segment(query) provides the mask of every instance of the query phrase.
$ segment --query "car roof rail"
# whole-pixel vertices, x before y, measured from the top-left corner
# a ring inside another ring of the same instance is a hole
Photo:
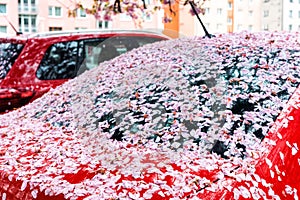
[[[138,30],[130,29],[126,30],[122,29],[107,29],[103,30],[97,29],[81,29],[79,30],[58,31],[54,31],[35,33],[31,34],[28,36],[29,38],[40,37],[55,36],[67,34],[77,34],[94,33],[148,33],[160,35],[162,36],[163,34],[157,31],[145,30]]]

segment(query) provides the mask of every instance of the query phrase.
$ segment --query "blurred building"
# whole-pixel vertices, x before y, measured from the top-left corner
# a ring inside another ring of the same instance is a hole
[[[96,20],[94,16],[88,15],[82,10],[78,9],[75,17],[69,17],[68,12],[72,9],[74,5],[71,0],[20,0],[16,1],[8,0],[0,0],[0,32],[8,33],[12,34],[18,31],[25,33],[59,30],[90,29],[137,29],[130,17],[124,14],[118,15],[111,21],[102,21]],[[235,32],[244,30],[255,31],[273,31],[277,30],[294,31],[300,31],[300,0],[207,0],[204,5],[205,11],[205,15],[200,15],[202,21],[210,33],[216,33]],[[196,16],[191,16],[191,9],[190,5],[182,6],[183,1],[175,1],[178,3],[172,8],[176,13],[173,17],[172,23],[162,24],[162,18],[165,13],[169,13],[168,9],[158,12],[154,15],[150,16],[145,16],[143,26],[144,29],[166,29],[172,37],[178,37],[180,34],[188,36],[193,35],[204,35],[203,30]],[[93,0],[88,0],[84,1],[86,7],[93,2]],[[150,4],[152,0],[146,0],[146,4]]]
[[[205,11],[205,15],[199,15],[202,21],[210,33],[217,33],[236,32],[245,30],[257,32],[258,31],[300,31],[300,0],[207,0],[204,5]],[[203,29],[196,17],[188,14],[190,11],[189,5],[185,6],[179,5],[180,14],[175,19],[169,27],[171,27],[184,35],[204,35]]]
[[[109,21],[98,21],[94,16],[86,14],[84,10],[78,9],[75,17],[69,17],[69,11],[74,7],[73,1],[67,0],[20,0],[16,1],[8,0],[0,0],[0,32],[11,34],[15,34],[17,32],[30,33],[47,31],[64,30],[89,29],[133,29],[137,28],[132,21],[130,17],[122,14],[114,18],[113,22]],[[162,16],[164,12],[159,12],[152,16],[145,17],[145,21],[143,24],[143,28],[159,29],[163,29]],[[83,1],[88,7],[94,0]]]
[[[300,31],[300,0],[263,0],[262,7],[263,16],[262,17],[262,22],[263,30],[275,30],[296,31]]]

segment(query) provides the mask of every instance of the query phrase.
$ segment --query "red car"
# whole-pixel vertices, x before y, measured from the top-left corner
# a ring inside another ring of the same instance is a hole
[[[96,66],[101,62],[115,57],[134,48],[153,42],[169,39],[166,35],[148,31],[97,31],[55,32],[14,37],[0,37],[0,112],[2,112],[23,106],[46,93],[50,88],[54,88],[59,85],[83,72]]]
[[[162,41],[133,50],[100,65],[50,91],[30,104],[0,116],[0,196],[5,199],[173,199],[299,199],[300,191],[300,100],[300,58],[299,33],[269,32],[256,33],[243,32],[234,34],[222,34],[212,38],[196,37]]]

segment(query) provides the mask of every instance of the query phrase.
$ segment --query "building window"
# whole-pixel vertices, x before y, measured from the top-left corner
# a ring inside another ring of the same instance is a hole
[[[298,18],[300,18],[300,11],[298,11]]]
[[[222,8],[218,8],[217,10],[217,14],[220,15],[222,14]]]
[[[152,0],[145,0],[146,5],[151,5],[152,4]]]
[[[249,12],[249,16],[253,16],[253,11],[251,9]]]
[[[89,28],[83,27],[75,27],[75,30],[84,30]]]
[[[120,13],[120,19],[119,17],[120,21],[130,21],[133,19],[128,15],[130,14],[124,13]]]
[[[241,29],[242,31],[242,24],[238,24],[237,28],[239,32]]]
[[[228,17],[227,19],[227,23],[231,24],[232,22],[232,18]]]
[[[264,17],[268,17],[269,15],[269,10],[264,10],[264,14],[263,12]]]
[[[49,27],[49,31],[61,31],[62,29],[62,27]]]
[[[20,2],[23,2],[23,7],[24,11],[28,11],[29,9],[29,5],[28,0],[24,0]]]
[[[37,32],[36,20],[36,16],[34,15],[19,15],[19,31],[22,32],[29,33],[33,32]]]
[[[77,17],[79,17],[83,18],[87,16],[85,10],[83,9],[77,9]]]
[[[289,10],[289,17],[292,18],[293,16],[293,11],[291,10]]]
[[[7,9],[6,4],[0,4],[0,14],[7,14]]]
[[[228,8],[231,9],[232,9],[232,2],[228,2]]]
[[[209,14],[210,12],[210,8],[205,8],[205,14]]]
[[[31,12],[37,13],[35,12],[37,12],[37,8],[36,1],[34,0],[18,0],[18,6],[19,12],[23,13],[24,12],[26,13],[30,11]]]
[[[101,29],[108,29],[110,24],[109,21],[98,21],[97,25],[98,23],[98,28]]]
[[[293,0],[290,0],[290,3],[293,3]]]
[[[152,21],[152,18],[150,14],[143,13],[143,18],[144,20],[150,22],[148,21]]]
[[[217,24],[216,29],[217,27],[217,31],[218,30],[222,28],[222,24]]]
[[[53,6],[49,6],[48,8],[49,16],[56,17],[61,17],[62,15],[62,8],[61,7]]]
[[[35,0],[31,0],[31,8],[32,12],[37,12],[37,8],[36,1]]]
[[[7,33],[7,26],[0,26],[0,33]]]
[[[249,25],[248,28],[249,31],[252,31],[253,29],[253,25]]]
[[[292,31],[292,27],[293,28],[291,23],[290,25],[289,23],[289,31]]]
[[[269,28],[268,24],[265,24],[263,28],[264,31],[268,31],[269,29]]]

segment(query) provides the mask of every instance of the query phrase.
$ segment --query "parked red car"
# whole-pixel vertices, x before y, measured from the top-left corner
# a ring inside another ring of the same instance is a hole
[[[299,33],[269,32],[256,33],[243,32],[234,34],[224,34],[211,38],[196,37],[162,41],[133,50],[100,65],[50,91],[30,104],[0,116],[0,196],[5,199],[173,199],[298,199],[300,194],[300,155],[299,151],[300,139],[300,91],[299,87],[300,61]]]
[[[130,50],[141,46],[145,44],[152,43],[157,41],[170,39],[165,35],[149,31],[84,31],[83,30],[70,32],[54,32],[14,37],[0,37],[0,112],[2,112],[23,106],[46,93],[50,88],[54,88],[59,85],[83,72],[96,66],[101,62],[108,60]]]

